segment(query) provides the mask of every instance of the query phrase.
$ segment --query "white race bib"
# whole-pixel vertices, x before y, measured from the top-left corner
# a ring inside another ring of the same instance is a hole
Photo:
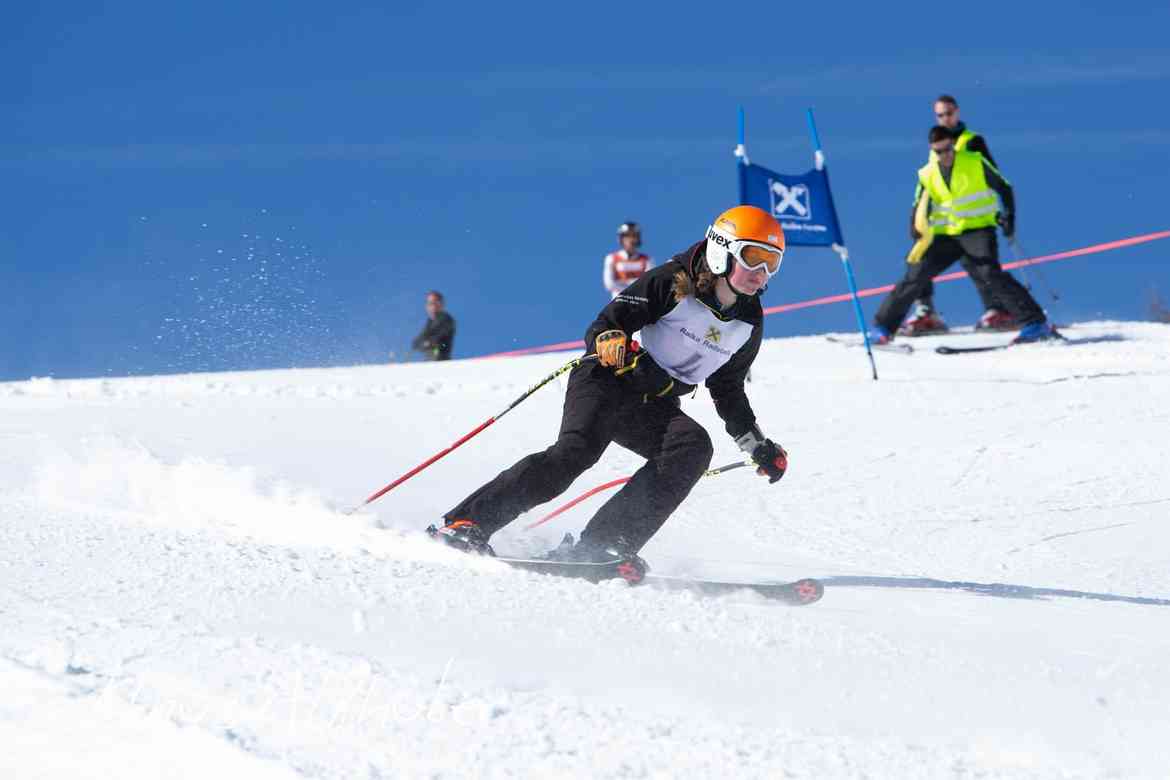
[[[659,321],[641,328],[641,343],[657,364],[676,380],[692,385],[699,385],[725,364],[751,337],[753,325],[739,320],[724,321],[720,319],[707,307],[691,296],[687,297]]]

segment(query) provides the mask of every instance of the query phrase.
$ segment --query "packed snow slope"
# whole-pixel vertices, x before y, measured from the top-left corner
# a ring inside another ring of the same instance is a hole
[[[788,608],[742,593],[717,599],[614,582],[598,585],[519,572],[442,549],[418,533],[471,489],[555,436],[564,386],[550,385],[459,450],[354,516],[342,511],[478,425],[571,355],[336,369],[76,381],[33,380],[0,386],[0,777],[870,777],[1166,777],[1170,772],[1170,479],[1170,326],[1091,322],[1066,329],[1072,343],[946,358],[930,346],[1004,340],[1006,336],[955,335],[917,341],[914,355],[878,354],[882,381],[870,382],[863,352],[815,337],[767,340],[748,387],[763,430],[790,450],[791,471],[774,487],[745,469],[704,479],[643,553],[657,573],[745,580],[819,576],[828,586],[822,603]],[[538,508],[492,540],[502,553],[541,550],[584,525],[600,496],[532,532],[521,528],[553,506]],[[702,390],[684,406],[713,433],[716,465],[740,458]],[[636,469],[639,458],[615,446],[564,497]]]

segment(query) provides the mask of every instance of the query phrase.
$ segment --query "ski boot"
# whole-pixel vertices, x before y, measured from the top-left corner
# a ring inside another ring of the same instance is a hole
[[[454,549],[464,552],[495,557],[495,553],[488,541],[488,537],[477,524],[468,519],[448,520],[442,528],[437,528],[434,524],[425,529],[428,535]]]
[[[1061,341],[1065,338],[1045,319],[1038,322],[1029,323],[1024,325],[1017,336],[1011,343],[1016,344],[1032,343],[1050,341]]]
[[[871,344],[880,346],[890,344],[893,340],[894,336],[881,325],[874,325],[870,330],[868,334],[868,338]]]
[[[948,327],[940,316],[931,308],[921,305],[916,310],[911,318],[902,324],[896,333],[903,336],[914,337],[948,332]]]
[[[611,542],[590,541],[583,538],[574,544],[572,534],[566,534],[559,545],[546,556],[551,560],[582,563],[608,563],[618,559],[617,573],[620,577],[631,584],[640,584],[649,570],[648,564],[638,555],[624,538],[619,536]]]
[[[1013,315],[997,308],[988,308],[976,323],[975,330],[980,331],[994,331],[998,332],[1016,330],[1020,328],[1020,323]]]

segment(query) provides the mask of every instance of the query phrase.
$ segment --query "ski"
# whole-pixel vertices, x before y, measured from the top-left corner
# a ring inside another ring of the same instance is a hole
[[[964,347],[952,347],[943,345],[936,347],[935,352],[942,355],[952,355],[994,351],[1006,349],[1014,345],[1011,343],[1006,344]]]
[[[752,582],[742,583],[648,574],[645,581],[648,586],[693,592],[706,596],[719,596],[742,592],[754,593],[768,599],[794,606],[805,606],[819,601],[824,593],[824,586],[818,579],[805,578],[789,582]]]
[[[693,592],[705,596],[718,596],[741,592],[752,592],[769,599],[796,606],[811,604],[821,599],[825,588],[818,580],[807,578],[790,582],[742,583],[648,574],[648,566],[639,558],[616,559],[600,562],[584,562],[562,561],[538,558],[517,558],[497,556],[495,560],[514,568],[537,573],[581,579],[595,583],[610,579],[623,579],[633,585],[643,584],[658,588]]]
[[[548,575],[580,579],[593,583],[614,579],[621,579],[632,585],[647,583],[655,587],[676,590],[683,590],[706,596],[717,596],[740,592],[751,592],[769,599],[791,605],[806,605],[820,600],[824,591],[823,584],[818,580],[807,578],[789,582],[751,582],[743,583],[648,574],[650,568],[643,559],[636,555],[615,553],[607,550],[613,557],[601,561],[575,560],[556,555],[559,551],[574,548],[572,535],[567,533],[559,548],[548,556],[518,557],[496,555],[489,545],[485,545],[482,553],[485,557],[515,569]],[[440,532],[432,525],[426,532],[433,538],[439,538]]]
[[[915,351],[912,345],[898,343],[876,344],[871,343],[871,349],[885,352],[889,352],[899,354],[911,354]],[[849,347],[861,348],[865,346],[864,342],[857,342],[832,336],[826,336],[827,341]]]
[[[1018,343],[1014,341],[1000,344],[968,347],[958,347],[942,346],[936,347],[936,353],[946,355],[964,354],[1004,350],[1017,346],[1026,346],[1034,344],[1041,344],[1052,345],[1069,343],[1062,335],[1056,338]]]
[[[600,562],[568,561],[540,558],[519,558],[496,555],[495,560],[517,569],[556,576],[578,578],[595,583],[610,579],[623,579],[632,584],[639,584],[646,578],[647,566],[641,558],[617,558]]]

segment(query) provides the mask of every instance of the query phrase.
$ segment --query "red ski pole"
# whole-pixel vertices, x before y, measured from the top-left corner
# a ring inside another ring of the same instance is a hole
[[[459,447],[497,421],[546,384],[588,360],[596,359],[596,354],[582,356],[567,363],[545,377],[526,391],[501,412],[490,418],[446,448],[436,454],[368,497],[359,505],[345,512],[345,514],[351,514],[374,501]]]
[[[530,530],[554,518],[588,498],[607,489],[629,482],[632,477],[623,477],[597,486],[589,490],[536,521],[526,526],[524,530]],[[701,476],[705,477],[714,476],[738,468],[757,465],[752,461],[747,460],[728,464],[705,471]]]

